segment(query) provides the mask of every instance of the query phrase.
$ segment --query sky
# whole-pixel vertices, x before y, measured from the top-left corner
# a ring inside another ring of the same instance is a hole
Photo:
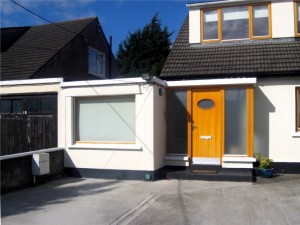
[[[113,39],[113,51],[115,55],[118,49],[118,45],[129,35],[129,32],[133,32],[149,23],[154,14],[157,13],[162,25],[168,27],[169,32],[174,32],[170,39],[173,43],[188,12],[186,4],[192,1],[180,0],[158,0],[154,1],[146,0],[113,0],[109,1],[99,0],[15,0],[15,1],[37,14],[53,22],[57,22],[97,16],[108,40],[111,35]],[[49,23],[28,12],[12,2],[11,0],[0,0],[0,4],[1,18],[0,16],[1,27],[29,26]]]

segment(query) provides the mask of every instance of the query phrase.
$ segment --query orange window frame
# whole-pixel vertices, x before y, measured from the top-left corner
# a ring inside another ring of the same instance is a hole
[[[295,35],[296,37],[300,37],[300,30],[298,28],[298,20],[297,16],[298,18],[298,12],[299,14],[297,4],[300,4],[300,1],[295,0],[294,3],[294,21],[295,31]]]
[[[264,3],[260,4],[256,4],[248,5],[249,21],[249,37],[245,39],[251,39],[249,40],[256,39],[268,39],[272,38],[272,21],[271,4],[269,3]],[[206,43],[216,42],[220,42],[223,40],[222,37],[222,10],[224,7],[220,8],[216,8],[202,9],[200,12],[200,23],[201,21],[200,30],[200,36],[201,42]],[[264,5],[268,6],[268,33],[270,34],[263,36],[254,36],[253,33],[253,7],[258,6],[264,6]],[[212,11],[213,10],[217,10],[218,14],[218,38],[216,39],[207,39],[209,40],[204,39],[204,12],[208,11]],[[238,39],[233,39],[231,40],[225,40],[228,41],[233,41]]]

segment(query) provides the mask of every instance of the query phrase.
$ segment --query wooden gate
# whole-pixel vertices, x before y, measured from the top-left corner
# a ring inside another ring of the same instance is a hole
[[[22,96],[1,96],[0,104],[1,120],[1,155],[6,155],[42,149],[46,148],[57,147],[57,94],[44,94],[46,95]]]

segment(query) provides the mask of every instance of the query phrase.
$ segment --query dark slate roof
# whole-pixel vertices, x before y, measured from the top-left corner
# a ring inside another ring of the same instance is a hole
[[[96,17],[92,18],[89,18],[64,22],[56,23],[58,25],[49,24],[27,27],[27,30],[16,28],[1,28],[1,33],[4,32],[3,37],[7,38],[11,37],[15,37],[15,42],[12,43],[6,42],[7,51],[1,52],[1,80],[5,80],[28,79],[33,75],[57,54],[61,51],[89,25],[89,24],[98,19]],[[17,34],[13,32],[17,30]]]
[[[300,75],[300,39],[292,38],[261,40],[249,40],[236,42],[196,44],[189,44],[189,22],[187,17],[168,56],[160,76],[162,78],[176,79],[181,78],[185,79],[200,78],[223,77],[239,77],[262,76],[276,76],[285,74]]]

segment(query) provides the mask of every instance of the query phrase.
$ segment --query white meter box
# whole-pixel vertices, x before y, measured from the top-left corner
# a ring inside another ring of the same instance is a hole
[[[49,153],[40,153],[38,154],[33,154],[32,161],[32,174],[35,175],[42,175],[50,173],[50,166]]]

